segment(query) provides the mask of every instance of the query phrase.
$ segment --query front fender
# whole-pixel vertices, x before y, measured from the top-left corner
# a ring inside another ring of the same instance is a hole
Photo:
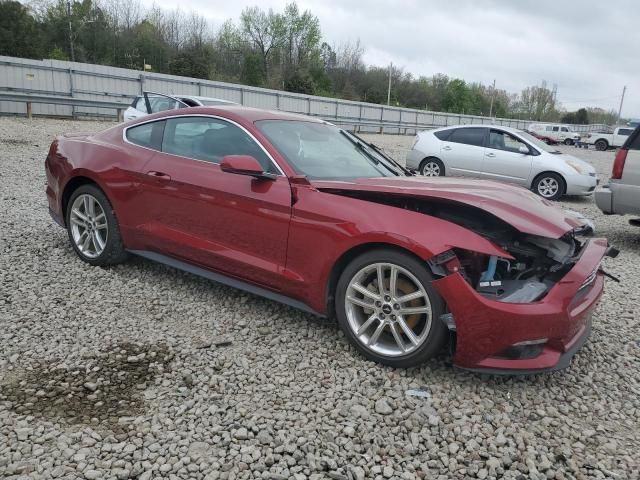
[[[512,258],[506,251],[487,239],[465,228],[445,220],[409,210],[345,196],[328,193],[309,188],[298,188],[297,200],[292,213],[287,254],[286,273],[292,284],[292,296],[299,298],[320,313],[326,313],[327,286],[336,265],[341,265],[340,259],[354,250],[369,245],[388,245],[404,249],[425,260],[453,248],[459,248],[486,254]]]

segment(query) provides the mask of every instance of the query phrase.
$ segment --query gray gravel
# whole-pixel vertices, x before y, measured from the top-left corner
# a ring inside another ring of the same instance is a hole
[[[497,378],[454,370],[447,355],[412,370],[393,370],[366,361],[351,348],[332,322],[323,321],[296,310],[139,259],[111,269],[91,268],[75,257],[64,231],[52,223],[45,206],[43,162],[52,136],[63,132],[100,130],[106,123],[0,118],[0,474],[0,478],[128,479],[230,479],[501,478],[522,479],[640,478],[640,331],[638,327],[640,287],[640,231],[626,224],[626,218],[601,216],[591,198],[563,200],[563,205],[594,217],[599,232],[623,250],[620,257],[605,264],[623,283],[607,282],[604,298],[596,311],[593,336],[567,371],[524,378]],[[614,153],[578,151],[606,179]],[[411,141],[409,137],[375,136],[376,141],[402,159]]]

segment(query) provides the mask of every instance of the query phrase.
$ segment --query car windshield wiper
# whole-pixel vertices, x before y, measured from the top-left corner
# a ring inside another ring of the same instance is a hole
[[[384,162],[374,156],[367,148],[371,148],[365,141],[361,140],[354,135],[344,130],[340,130],[340,133],[344,136],[359,149],[373,162],[376,166],[381,165],[390,172],[398,177],[400,173],[394,165],[389,165],[385,160]],[[402,172],[403,176],[405,174]]]
[[[403,166],[389,155],[382,149],[376,145],[370,142],[368,142],[358,135],[354,133],[348,133],[358,140],[374,150],[378,154],[402,171],[405,175],[410,176],[414,176],[415,174]]]
[[[340,130],[340,133],[359,149],[376,167],[381,165],[387,170],[393,174],[397,176],[398,172],[393,169],[388,165],[380,160],[370,153],[365,145],[360,141],[354,138],[347,132],[343,130]]]

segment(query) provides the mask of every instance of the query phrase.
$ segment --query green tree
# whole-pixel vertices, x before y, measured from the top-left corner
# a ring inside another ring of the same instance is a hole
[[[579,124],[584,125],[589,124],[589,115],[586,109],[585,108],[581,108],[575,113],[576,124]]]
[[[447,85],[444,101],[444,108],[447,112],[458,113],[469,113],[471,102],[470,93],[465,81],[460,79],[455,79],[450,81]]]
[[[268,80],[270,71],[269,66],[270,60],[276,50],[280,48],[285,44],[286,34],[285,21],[283,15],[275,13],[271,9],[266,12],[257,7],[246,7],[241,14],[241,22],[244,33],[261,55],[264,77]]]
[[[0,3],[0,55],[33,58],[41,58],[43,53],[42,44],[42,40],[39,24],[29,11],[27,7],[16,1],[10,0],[2,0]]]

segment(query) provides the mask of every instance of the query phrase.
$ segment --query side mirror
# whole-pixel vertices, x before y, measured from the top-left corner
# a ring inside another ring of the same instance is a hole
[[[528,155],[530,152],[529,148],[525,146],[520,146],[519,148],[519,152],[522,154]]]
[[[254,157],[247,155],[228,155],[223,157],[220,167],[223,172],[232,173],[242,175],[252,176],[256,178],[261,178],[274,179],[275,175],[264,171],[262,165]]]

